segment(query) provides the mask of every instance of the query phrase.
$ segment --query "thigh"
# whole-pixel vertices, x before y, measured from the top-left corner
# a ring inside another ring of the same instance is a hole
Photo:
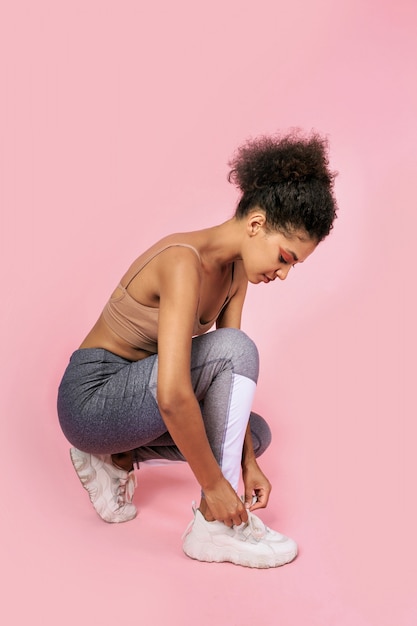
[[[259,371],[259,358],[257,349],[253,341],[241,330],[230,328],[223,328],[193,338],[191,352],[191,380],[194,392],[199,401],[203,401],[214,382],[222,373],[228,376],[235,374],[247,377],[256,383]],[[156,354],[149,382],[149,387],[156,401],[157,392],[158,358]]]
[[[145,444],[167,431],[154,398],[149,389],[149,382],[156,358],[152,357],[136,362],[130,362],[102,349],[77,350],[72,357],[59,388],[58,399],[58,413],[62,429],[68,440],[79,449],[98,454],[122,452]]]

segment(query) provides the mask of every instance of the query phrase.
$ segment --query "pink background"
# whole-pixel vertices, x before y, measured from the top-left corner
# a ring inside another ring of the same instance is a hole
[[[200,624],[312,626],[413,626],[417,625],[415,409],[416,287],[415,275],[417,98],[416,61],[416,0],[258,0],[121,2],[78,0],[15,0],[3,3],[0,10],[1,326],[2,367],[1,420],[1,556],[4,596],[0,606],[8,624]],[[270,420],[275,442],[261,463],[274,485],[272,500],[262,519],[299,541],[301,555],[292,565],[268,572],[196,563],[181,554],[181,534],[190,519],[190,501],[198,496],[197,485],[186,467],[141,469],[135,501],[141,513],[133,523],[117,526],[104,525],[92,510],[69,462],[68,445],[58,427],[55,408],[56,390],[67,360],[97,317],[109,293],[130,262],[154,240],[169,232],[217,224],[231,216],[238,195],[226,181],[228,157],[244,138],[295,126],[314,128],[330,137],[332,166],[340,172],[336,187],[341,212],[333,233],[305,265],[294,270],[286,283],[250,287],[243,327],[257,341],[263,365],[254,408]]]

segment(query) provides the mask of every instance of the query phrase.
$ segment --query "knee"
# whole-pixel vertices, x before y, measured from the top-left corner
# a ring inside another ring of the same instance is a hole
[[[258,414],[251,412],[249,422],[250,426],[253,444],[255,455],[257,457],[261,456],[269,446],[272,438],[271,431],[266,421]]]
[[[258,350],[254,342],[242,330],[231,328],[225,328],[215,331],[219,337],[226,356],[232,360],[233,364],[233,369],[235,373],[245,376],[257,382],[259,371],[259,355]]]

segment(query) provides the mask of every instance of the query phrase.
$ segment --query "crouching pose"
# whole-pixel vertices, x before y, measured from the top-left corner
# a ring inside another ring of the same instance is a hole
[[[162,239],[135,260],[113,292],[97,322],[71,358],[59,388],[58,411],[62,431],[73,446],[70,452],[73,465],[97,513],[107,522],[131,521],[138,513],[132,500],[136,483],[133,465],[152,459],[182,460],[188,463],[202,490],[201,501],[185,534],[183,549],[188,556],[201,561],[225,561],[256,568],[277,567],[296,558],[296,542],[265,526],[253,511],[267,506],[271,485],[256,461],[270,443],[269,425],[251,410],[258,374],[258,353],[254,342],[240,330],[241,314],[248,282],[255,284],[284,280],[295,263],[303,263],[330,231],[336,215],[336,204],[333,194],[334,174],[329,170],[326,141],[319,136],[295,133],[284,136],[261,137],[241,145],[232,160],[229,178],[242,193],[234,216],[221,224],[200,231],[172,234]],[[241,471],[245,490],[243,502],[236,493]],[[216,330],[207,332],[215,323]]]

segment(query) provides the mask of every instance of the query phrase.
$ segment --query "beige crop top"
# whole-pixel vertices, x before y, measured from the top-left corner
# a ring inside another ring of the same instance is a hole
[[[134,262],[128,271],[125,286],[119,283],[118,288],[123,293],[109,299],[102,312],[103,319],[112,331],[132,346],[153,353],[157,353],[157,338],[159,309],[155,307],[149,307],[138,302],[127,292],[127,288],[131,282],[150,261],[163,251],[173,246],[187,247],[194,251],[201,263],[200,256],[196,248],[188,244],[178,243],[173,243],[164,246],[146,257],[141,256]],[[215,319],[205,323],[201,323],[197,314],[193,329],[193,336],[203,334],[210,329],[230,299],[230,295],[233,283],[234,271],[234,266],[232,266],[232,279],[226,299]]]

